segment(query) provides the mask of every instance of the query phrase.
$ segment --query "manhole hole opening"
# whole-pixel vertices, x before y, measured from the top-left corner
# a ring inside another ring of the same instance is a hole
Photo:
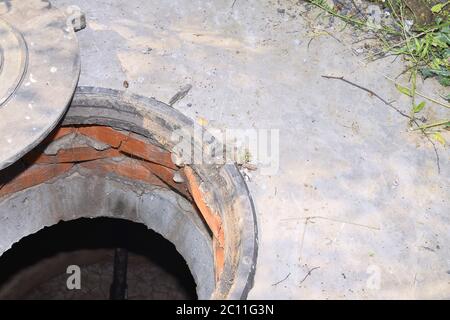
[[[172,154],[175,144],[172,138],[173,132],[180,129],[191,130],[192,122],[173,109],[155,100],[105,89],[91,88],[80,88],[76,94],[67,114],[60,126],[40,145],[12,166],[0,172],[0,215],[5,223],[1,224],[0,254],[22,238],[59,222],[81,218],[105,217],[120,218],[144,224],[174,244],[178,251],[185,259],[197,284],[197,294],[200,299],[245,299],[253,284],[257,253],[257,229],[254,209],[247,187],[235,165],[228,164],[220,165],[176,164],[177,158]]]
[[[17,243],[0,258],[0,299],[45,299],[72,300],[77,299],[90,300],[118,298],[116,294],[117,290],[122,290],[116,279],[122,269],[126,270],[126,284],[123,289],[126,293],[126,299],[133,300],[153,299],[162,300],[196,299],[196,284],[183,257],[178,253],[173,245],[158,234],[150,230],[144,225],[121,219],[103,218],[88,219],[82,218],[73,221],[61,222],[24,238]],[[115,259],[116,249],[125,252],[126,262],[120,266]]]

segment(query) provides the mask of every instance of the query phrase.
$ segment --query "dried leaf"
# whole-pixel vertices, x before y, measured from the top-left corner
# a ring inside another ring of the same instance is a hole
[[[433,134],[433,138],[440,143],[445,146],[446,144],[446,142],[443,136],[438,132],[437,132]]]
[[[198,123],[202,126],[207,126],[208,124],[208,120],[202,117],[199,117],[197,120]]]

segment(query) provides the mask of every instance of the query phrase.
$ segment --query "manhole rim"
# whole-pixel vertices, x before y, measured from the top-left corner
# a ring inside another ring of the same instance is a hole
[[[216,284],[214,292],[209,297],[213,299],[246,299],[253,284],[255,274],[258,248],[257,243],[258,230],[254,205],[246,183],[235,164],[213,165],[178,165],[179,170],[187,171],[186,177],[189,182],[192,197],[203,217],[208,220],[191,190],[199,190],[202,198],[200,202],[210,208],[208,214],[212,214],[218,218],[218,225],[207,223],[211,229],[216,273]],[[146,142],[159,147],[167,152],[172,152],[174,144],[171,140],[171,133],[182,127],[193,129],[193,121],[171,107],[153,99],[109,89],[86,87],[82,87],[77,90],[69,110],[54,135],[62,137],[57,132],[61,130],[67,131],[68,127],[79,127],[81,132],[90,126],[103,126],[123,132],[126,137],[125,141],[134,140],[129,136],[135,134],[142,137]],[[5,238],[4,249],[24,236],[34,232],[45,226],[40,224],[25,230],[11,239]],[[7,171],[0,170],[0,174],[5,174],[5,186],[11,186],[8,181],[15,181],[14,175]],[[42,151],[42,147],[53,140],[53,132],[44,145],[37,148],[30,153],[31,159]],[[12,168],[20,168],[31,161],[28,156]],[[20,195],[22,191],[34,187],[30,185],[15,191],[12,195]],[[3,209],[6,219],[10,214],[6,205]],[[12,189],[7,187],[4,194],[11,194]],[[49,176],[48,185],[54,184]],[[34,186],[40,186],[46,182],[39,182]],[[216,252],[217,244],[222,248]],[[5,204],[10,203],[7,195]],[[21,211],[28,211],[25,206]],[[193,189],[191,181],[195,181]],[[217,233],[213,230],[223,230]],[[29,167],[33,170],[40,168]]]
[[[171,151],[174,146],[171,136],[174,130],[182,128],[194,128],[194,122],[177,110],[155,99],[113,89],[85,86],[79,86],[76,91],[71,105],[61,125],[105,125],[137,133],[147,138],[155,144]],[[226,164],[221,166],[201,165],[190,165],[203,180],[204,187],[210,191],[222,191],[226,196],[222,197],[215,195],[209,197],[211,207],[221,208],[220,214],[240,211],[239,220],[234,222],[240,224],[240,230],[245,230],[239,241],[239,256],[234,266],[225,264],[224,270],[212,299],[247,299],[249,291],[253,288],[258,252],[258,232],[256,210],[250,193],[247,184],[235,164]],[[226,187],[216,180],[219,171],[226,179],[228,183]],[[90,104],[97,99],[96,109]],[[141,123],[145,123],[147,128],[142,127]],[[109,112],[104,108],[109,108]],[[231,195],[232,199],[227,199]],[[219,199],[223,200],[215,203]]]

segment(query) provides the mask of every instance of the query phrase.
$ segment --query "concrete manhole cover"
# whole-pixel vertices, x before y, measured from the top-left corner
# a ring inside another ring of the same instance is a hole
[[[0,32],[1,36],[0,41],[0,107],[6,103],[18,88],[25,74],[28,61],[28,51],[25,42],[20,33],[15,30],[14,27],[9,24],[5,21],[0,19]]]
[[[52,7],[45,1],[7,1],[0,4],[0,169],[7,167],[16,161],[43,140],[59,121],[65,112],[75,89],[79,76],[80,68],[78,44],[74,32],[63,13]]]

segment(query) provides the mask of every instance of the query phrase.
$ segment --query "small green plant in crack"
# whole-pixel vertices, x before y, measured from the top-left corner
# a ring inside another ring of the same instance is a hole
[[[367,14],[357,7],[356,1],[347,2],[355,8],[354,13],[342,13],[337,6],[332,6],[325,0],[306,0],[310,3],[331,15],[339,18],[347,24],[350,24],[362,30],[371,32],[383,43],[384,48],[367,57],[368,61],[390,55],[402,56],[407,62],[407,67],[403,73],[409,73],[409,86],[402,86],[393,79],[386,78],[394,83],[398,90],[411,98],[410,121],[411,128],[430,136],[439,142],[445,144],[441,131],[450,129],[450,116],[445,119],[438,119],[429,124],[424,117],[419,117],[419,113],[431,103],[435,104],[448,109],[450,105],[438,99],[433,98],[416,90],[417,75],[425,79],[431,77],[436,78],[442,86],[450,86],[450,1],[428,0],[371,0],[388,12],[389,19],[381,20],[378,27],[374,28]],[[450,102],[450,94],[441,96],[445,101]],[[419,101],[419,97],[424,98]]]
[[[310,3],[320,8],[330,14],[341,19],[345,22],[366,30],[372,31],[385,45],[384,49],[376,52],[375,56],[382,56],[388,54],[399,55],[403,56],[412,63],[407,71],[419,71],[424,78],[431,77],[437,77],[440,83],[445,86],[450,86],[450,13],[446,10],[450,1],[446,3],[439,3],[429,8],[435,19],[433,23],[425,25],[415,24],[412,28],[411,23],[414,15],[405,3],[405,0],[397,0],[375,1],[382,4],[392,12],[393,21],[391,25],[386,25],[382,23],[375,28],[366,16],[342,15],[338,10],[328,4],[327,0],[306,0]]]
[[[403,32],[403,35],[400,44],[386,49],[396,55],[402,55],[411,63],[411,73],[416,73],[418,70],[424,78],[432,77],[436,77],[443,86],[450,86],[450,20],[448,14],[445,20],[441,17],[436,17],[434,25],[423,27],[416,27],[414,31],[408,30],[405,20],[405,8],[401,7],[398,15]]]

